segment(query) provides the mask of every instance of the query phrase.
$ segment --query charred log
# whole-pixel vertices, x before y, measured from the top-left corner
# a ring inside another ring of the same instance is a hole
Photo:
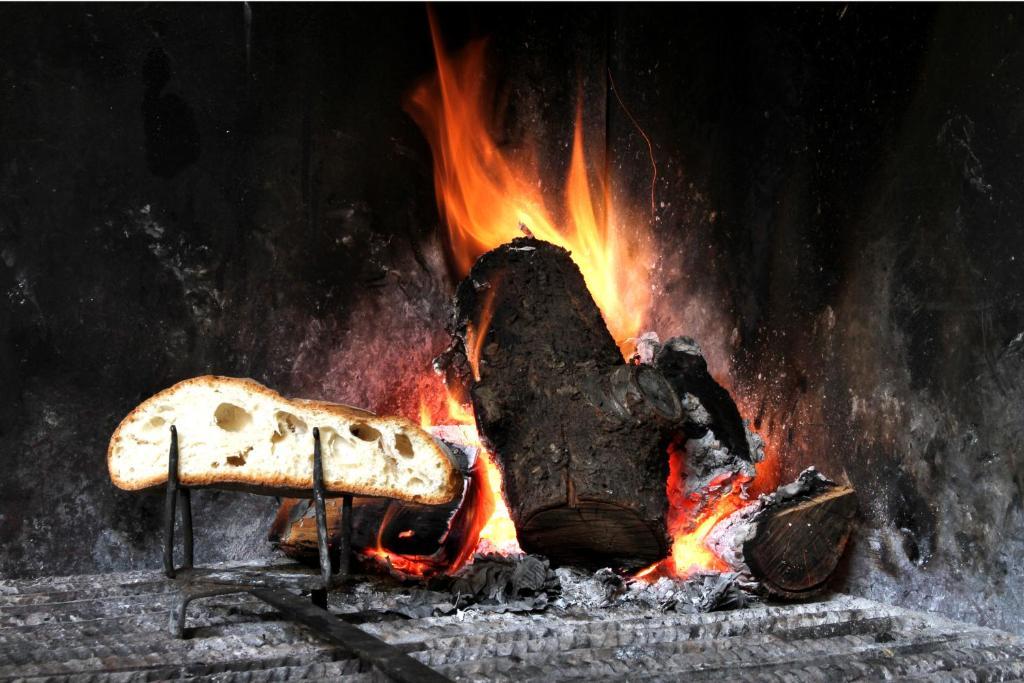
[[[476,536],[491,510],[484,494],[483,472],[476,459],[475,449],[444,442],[464,476],[463,494],[446,505],[431,506],[377,498],[356,498],[353,502],[353,527],[352,546],[355,551],[381,551],[406,558],[415,565],[416,573],[431,573],[443,571],[461,563],[476,547]],[[269,534],[271,542],[287,556],[305,563],[315,564],[318,560],[315,512],[311,501],[306,499],[283,499]],[[341,529],[341,499],[328,499],[326,504],[329,550],[339,546]]]
[[[735,513],[716,526],[709,535],[706,544],[739,572],[755,580],[770,594],[791,598],[809,597],[821,591],[836,567],[848,541],[857,507],[856,499],[853,489],[830,482],[812,468],[803,472],[796,480]]]
[[[625,364],[579,271],[566,250],[533,238],[519,238],[482,256],[457,291],[452,330],[454,345],[437,363],[449,381],[464,381],[473,405],[479,432],[502,468],[506,499],[524,551],[548,556],[554,564],[640,566],[664,556],[670,543],[665,530],[667,461],[666,448],[681,420],[681,407],[674,390],[655,366]]]
[[[684,427],[674,447],[685,452],[683,494],[686,499],[697,500],[693,514],[698,518],[701,509],[717,495],[731,490],[730,480],[747,480],[755,475],[754,464],[763,458],[763,445],[759,436],[749,430],[729,392],[712,377],[699,345],[690,337],[673,337],[663,344],[645,335],[639,350],[642,359],[653,364],[669,382],[680,399],[684,414]]]

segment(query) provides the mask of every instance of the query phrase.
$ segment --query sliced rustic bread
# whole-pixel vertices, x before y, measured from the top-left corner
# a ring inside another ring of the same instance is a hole
[[[175,425],[178,433],[180,482],[186,486],[234,486],[267,493],[291,493],[312,488],[313,428],[320,430],[326,491],[388,497],[427,504],[441,504],[453,499],[463,482],[446,450],[415,424],[402,417],[379,417],[365,410],[324,402],[287,399],[253,380],[211,376],[185,380],[155,395],[138,406],[121,422],[110,440],[107,463],[113,484],[125,490],[140,490],[167,482],[170,426]]]

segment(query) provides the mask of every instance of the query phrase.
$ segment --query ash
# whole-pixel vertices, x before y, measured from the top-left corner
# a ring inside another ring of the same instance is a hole
[[[356,587],[355,592],[364,594],[366,606],[411,618],[418,618],[477,613],[592,613],[596,610],[634,612],[656,610],[691,614],[742,608],[759,602],[755,584],[734,573],[702,574],[685,579],[660,578],[652,582],[621,575],[608,568],[592,572],[566,567],[552,569],[547,558],[535,555],[504,556],[494,555],[477,555],[473,561],[451,576],[433,579],[423,588],[416,587],[403,590],[371,582]]]

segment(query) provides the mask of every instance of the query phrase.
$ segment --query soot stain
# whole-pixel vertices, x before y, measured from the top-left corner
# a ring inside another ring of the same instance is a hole
[[[172,75],[170,61],[166,53],[159,49],[153,49],[143,63],[143,79],[146,87],[142,105],[143,122],[146,144],[146,159],[148,168],[154,175],[165,178],[171,178],[199,159],[201,149],[199,131],[194,112],[190,105],[178,94],[165,92]]]

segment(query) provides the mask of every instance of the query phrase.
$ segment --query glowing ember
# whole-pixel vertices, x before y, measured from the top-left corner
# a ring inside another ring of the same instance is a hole
[[[447,223],[452,260],[463,277],[481,254],[526,233],[570,250],[605,318],[610,331],[625,353],[632,352],[629,340],[639,334],[650,304],[650,269],[652,261],[647,222],[616,209],[608,182],[599,175],[593,189],[586,156],[581,112],[577,114],[571,161],[562,201],[554,202],[540,190],[545,187],[534,159],[499,148],[491,134],[488,112],[493,104],[492,92],[486,86],[483,42],[473,43],[457,58],[445,54],[433,16],[431,24],[438,70],[436,76],[418,86],[409,97],[407,108],[428,139],[433,152],[436,199]]]
[[[719,493],[696,518],[697,501],[688,499],[683,494],[684,478],[683,462],[684,452],[680,446],[672,445],[669,450],[670,473],[667,487],[670,507],[668,527],[673,540],[670,556],[639,572],[637,578],[654,580],[662,576],[685,578],[700,573],[729,571],[730,567],[705,544],[708,535],[716,525],[730,515],[749,504],[759,495],[773,490],[778,484],[779,474],[776,451],[765,441],[765,459],[756,464],[756,473],[753,479],[745,477],[728,477],[724,481],[712,482],[712,488],[719,487]]]

